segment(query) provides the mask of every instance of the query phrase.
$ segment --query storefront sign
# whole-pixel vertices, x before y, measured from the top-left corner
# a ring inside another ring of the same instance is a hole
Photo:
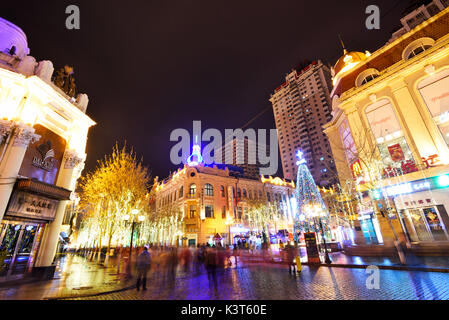
[[[50,184],[55,184],[58,173],[63,159],[63,155],[65,151],[66,141],[61,137],[41,125],[35,125],[35,133],[42,137],[38,141],[29,145],[25,154],[19,173],[22,176],[30,178],[34,178],[42,182]]]
[[[385,190],[388,196],[394,196],[412,193],[431,189],[432,185],[429,181],[425,181],[427,182],[413,182],[401,184],[389,187],[388,186]]]
[[[422,160],[428,169],[429,168],[434,167],[438,165],[440,161],[439,156],[437,155],[432,155],[426,158],[424,157],[422,157]]]
[[[395,196],[407,194],[429,190],[445,188],[449,187],[449,175],[443,175],[427,179],[419,180],[411,182],[396,185],[385,188],[385,192],[387,196],[393,197]],[[374,192],[377,193],[382,194],[378,189]]]
[[[391,178],[418,171],[418,168],[416,164],[413,160],[406,160],[400,162],[400,169],[399,167],[395,167],[389,166],[383,170],[383,176],[384,178],[389,177]]]
[[[59,201],[32,194],[22,191],[15,191],[12,196],[7,211],[6,215],[10,216],[34,219],[41,220],[51,221],[55,219],[56,209]]]
[[[308,263],[315,263],[320,264],[321,262],[319,255],[317,243],[316,234],[312,232],[308,233],[304,233],[304,237],[306,245],[306,249],[308,258]]]
[[[353,176],[354,179],[356,179],[362,176],[363,176],[363,172],[362,167],[359,159],[352,164],[351,165],[351,169]]]
[[[237,227],[231,227],[230,230],[231,233],[242,234],[242,233],[244,234],[249,232],[250,230],[247,228],[241,227],[235,226]]]

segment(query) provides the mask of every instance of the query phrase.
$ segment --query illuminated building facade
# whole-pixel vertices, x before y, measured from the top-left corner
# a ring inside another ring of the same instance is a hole
[[[204,165],[199,155],[199,145],[193,147],[194,151],[187,164],[165,180],[157,183],[154,188],[155,196],[155,208],[156,214],[162,214],[167,206],[171,208],[182,216],[182,234],[179,235],[177,244],[183,246],[193,246],[221,241],[222,245],[231,244],[240,237],[248,236],[252,232],[253,236],[263,231],[255,227],[248,218],[248,213],[252,206],[263,204],[269,205],[280,212],[280,220],[274,219],[267,223],[265,232],[275,235],[282,230],[293,233],[293,220],[296,210],[292,204],[295,187],[294,183],[277,178],[269,177],[254,178],[252,175],[246,176],[243,168],[226,165]]]
[[[52,82],[53,66],[50,61],[37,62],[30,54],[26,36],[21,29],[7,21],[0,18],[0,222],[0,248],[5,254],[7,267],[2,269],[0,279],[11,279],[30,273],[39,276],[51,277],[55,269],[53,262],[58,244],[67,203],[74,200],[72,192],[84,166],[88,129],[95,124],[86,114],[88,95],[80,94],[75,98],[69,95]]]
[[[295,179],[297,171],[296,160],[296,150],[302,150],[306,159],[315,182],[321,186],[329,186],[336,182],[336,172],[331,149],[327,138],[321,127],[332,119],[330,94],[331,82],[331,74],[329,68],[320,61],[316,61],[312,63],[307,63],[288,74],[284,83],[276,89],[270,100],[273,106],[274,115],[279,138],[279,145],[284,177],[291,180]]]
[[[400,241],[412,245],[449,240],[449,36],[449,9],[444,9],[373,53],[346,52],[333,68],[333,120],[324,127],[331,144],[341,185],[351,181],[356,183],[357,189],[367,201],[360,204],[358,212],[360,225],[356,230],[358,244],[392,243],[395,239],[392,226],[396,232]]]

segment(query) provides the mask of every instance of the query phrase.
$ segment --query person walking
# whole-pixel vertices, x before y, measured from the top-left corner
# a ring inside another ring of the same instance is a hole
[[[296,254],[296,250],[290,243],[285,247],[287,252],[286,252],[288,267],[289,265],[289,273],[292,273],[296,275],[296,263],[295,259],[297,255]]]
[[[217,262],[218,262],[216,249],[212,248],[208,249],[207,248],[206,258],[205,260],[206,268],[208,275],[209,284],[209,288],[213,287],[212,286],[213,284],[215,295],[217,292],[218,287],[217,280],[216,272],[217,266]]]
[[[176,247],[172,247],[168,256],[168,262],[167,267],[169,286],[173,288],[176,280],[176,273],[179,260],[177,249]]]
[[[238,261],[239,252],[239,248],[237,244],[234,244],[233,253],[235,265],[235,267],[237,267]]]
[[[147,274],[151,267],[151,255],[148,251],[148,247],[146,246],[145,246],[142,251],[139,255],[137,259],[137,292],[138,290],[139,292],[141,285],[143,290],[147,290]]]

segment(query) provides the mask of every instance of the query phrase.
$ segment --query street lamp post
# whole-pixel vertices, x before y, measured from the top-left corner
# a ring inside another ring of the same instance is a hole
[[[229,245],[234,244],[232,243],[231,232],[231,226],[234,222],[232,218],[229,216],[228,216],[225,222],[226,225],[228,225],[229,237]]]
[[[131,263],[132,257],[133,239],[135,227],[137,223],[141,223],[145,220],[145,216],[141,215],[137,216],[140,210],[134,209],[131,211],[131,215],[129,214],[125,215],[123,219],[128,223],[131,219],[132,224],[130,242],[129,255],[127,269],[127,273],[130,278],[131,276]]]

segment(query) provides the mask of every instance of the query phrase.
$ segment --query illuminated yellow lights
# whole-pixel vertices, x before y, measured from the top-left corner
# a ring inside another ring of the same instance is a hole
[[[181,176],[182,174],[183,176],[186,172],[186,168],[181,169],[183,170],[179,169],[178,170],[173,176],[173,180],[174,180]]]
[[[50,128],[62,137],[68,140],[68,148],[75,151],[81,155],[85,154],[88,129],[97,123],[92,120],[76,106],[65,96],[55,89],[53,85],[46,82],[36,76],[26,77],[21,74],[0,68],[0,119],[10,120],[32,126],[38,123]]]
[[[302,211],[306,213],[307,216],[315,218],[318,217],[326,216],[326,212],[322,209],[320,205],[316,204],[310,204],[308,205],[307,205],[302,208]]]
[[[268,183],[273,185],[282,186],[288,186],[294,188],[295,188],[295,185],[293,181],[289,183],[286,181],[278,177],[274,178],[271,176],[268,177],[270,178],[266,178],[263,176],[261,176],[261,182],[264,183]]]
[[[26,124],[31,126],[35,126],[34,125],[38,116],[38,114],[39,108],[31,103],[32,102],[27,101],[20,112],[17,120],[21,121]]]
[[[335,192],[335,189],[332,187],[331,187],[328,189],[327,190],[324,186],[323,188],[319,189],[321,188],[318,188],[321,192],[325,194],[330,193],[332,196]]]
[[[9,91],[6,91],[6,97],[3,98],[0,109],[0,118],[10,120],[14,119],[18,111],[20,104],[22,101],[26,92],[24,88],[17,84],[12,84],[9,89]]]

